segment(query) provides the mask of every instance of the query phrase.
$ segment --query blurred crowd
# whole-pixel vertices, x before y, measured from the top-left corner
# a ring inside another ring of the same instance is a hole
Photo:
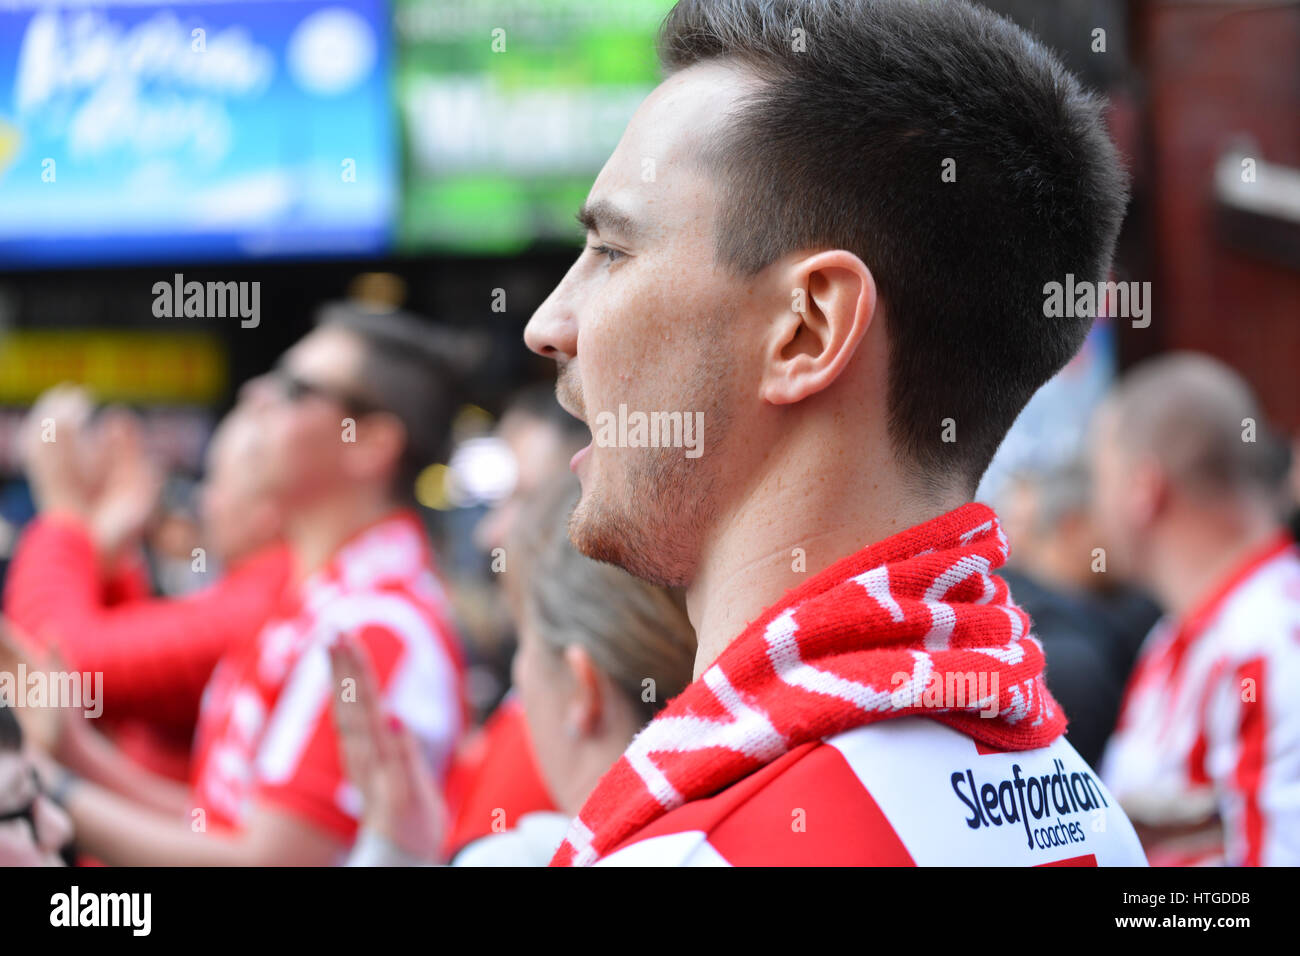
[[[580,555],[568,540],[567,518],[580,492],[568,461],[591,438],[584,424],[561,411],[548,384],[520,390],[494,425],[511,458],[511,481],[476,526],[486,585],[436,555],[412,491],[426,463],[447,460],[458,355],[426,320],[337,303],[266,373],[246,383],[210,442],[197,513],[188,525],[164,505],[169,481],[142,445],[138,421],[71,386],[52,390],[33,406],[24,433],[24,469],[39,513],[22,531],[5,579],[0,672],[13,675],[0,707],[0,866],[96,862],[111,865],[546,865],[587,795],[647,722],[694,679],[695,639],[681,595]],[[1300,682],[1300,561],[1294,541],[1300,474],[1239,375],[1206,355],[1172,354],[1137,365],[1121,378],[1095,415],[1087,445],[1065,466],[1018,472],[997,506],[1012,548],[1004,576],[1046,650],[1048,686],[1070,716],[1068,739],[1124,804],[1152,863],[1261,863],[1271,842],[1300,844],[1300,823],[1284,794],[1300,786],[1300,757],[1293,745],[1300,706],[1261,717],[1258,694]],[[493,670],[510,691],[485,715],[474,705],[471,675]]]

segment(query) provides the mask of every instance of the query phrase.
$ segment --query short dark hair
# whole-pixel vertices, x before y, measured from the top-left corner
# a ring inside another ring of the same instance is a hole
[[[447,457],[451,426],[459,392],[469,367],[479,360],[477,339],[404,311],[371,312],[346,301],[325,305],[316,316],[317,327],[341,328],[358,337],[363,344],[364,356],[355,392],[369,403],[396,416],[406,430],[406,441],[393,488],[395,496],[404,501],[414,500],[416,479],[424,468]]]
[[[736,62],[763,81],[705,149],[703,163],[722,180],[716,259],[735,274],[752,275],[786,254],[806,249],[843,248],[860,256],[875,276],[890,344],[888,390],[890,439],[915,477],[937,489],[955,476],[973,490],[1012,423],[1034,392],[1078,351],[1092,318],[1044,318],[1044,285],[1072,273],[1080,280],[1105,280],[1127,201],[1127,178],[1105,124],[1102,101],[1086,91],[1045,47],[1009,21],[986,9],[951,0],[680,0],[659,31],[660,60],[669,74],[708,60]],[[941,441],[945,418],[959,421],[956,442]],[[947,159],[955,160],[955,182],[940,179]]]

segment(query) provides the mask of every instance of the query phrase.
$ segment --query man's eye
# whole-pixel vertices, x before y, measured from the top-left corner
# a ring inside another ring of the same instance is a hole
[[[612,263],[625,256],[626,254],[618,250],[605,245],[588,246],[589,248],[598,255],[606,256],[608,261]]]

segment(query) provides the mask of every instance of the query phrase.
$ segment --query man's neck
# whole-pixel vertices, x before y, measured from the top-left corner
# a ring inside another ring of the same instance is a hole
[[[1180,619],[1192,612],[1245,561],[1264,547],[1279,530],[1279,525],[1270,508],[1262,502],[1233,503],[1214,509],[1200,509],[1164,532],[1150,566],[1150,587],[1170,616]]]
[[[321,498],[295,511],[286,521],[286,539],[294,555],[296,580],[301,581],[322,568],[347,541],[359,532],[397,509],[397,505],[383,494],[350,488]]]
[[[907,490],[907,484],[893,470],[893,460],[867,453],[829,457],[826,444],[815,452],[812,447],[792,449],[770,468],[751,494],[716,524],[702,551],[700,566],[687,591],[688,614],[696,632],[698,647],[694,675],[697,679],[741,632],[784,594],[846,556],[960,506],[968,499],[955,494],[941,500],[928,500]]]

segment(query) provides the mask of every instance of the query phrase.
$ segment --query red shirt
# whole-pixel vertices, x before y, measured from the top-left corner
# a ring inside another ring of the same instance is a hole
[[[205,811],[207,824],[229,829],[241,828],[252,801],[274,805],[351,843],[360,809],[357,792],[346,779],[331,711],[331,695],[339,691],[332,679],[326,645],[338,632],[350,632],[368,655],[387,708],[415,733],[440,777],[465,723],[461,654],[418,517],[403,511],[362,531],[336,553],[329,563],[297,586],[287,587],[274,614],[256,637],[222,658],[204,694],[195,746],[192,806]]]
[[[270,614],[288,577],[290,555],[282,545],[269,547],[236,564],[208,588],[180,598],[151,598],[139,568],[109,577],[102,573],[93,541],[84,527],[72,521],[38,519],[27,525],[6,577],[5,613],[14,624],[40,647],[54,647],[67,669],[103,674],[104,720],[115,727],[115,739],[129,755],[156,771],[187,780],[187,762],[202,692],[221,654],[254,636]]]
[[[1063,736],[1047,746],[1027,751],[1004,751],[988,747],[939,722],[920,717],[904,717],[865,725],[820,741],[803,744],[712,797],[691,801],[661,817],[595,863],[599,866],[1132,866],[1144,866],[1146,861],[1133,828],[1112,795]]]
[[[450,857],[474,840],[515,826],[523,815],[538,811],[556,811],[555,806],[537,765],[522,706],[513,694],[503,700],[488,719],[477,737],[458,754],[448,778],[447,797],[452,816],[445,844],[446,855]]]
[[[1118,728],[1109,743],[1101,768],[1107,782],[1138,822],[1167,829],[1170,834],[1148,850],[1154,864],[1300,865],[1300,606],[1300,552],[1288,535],[1281,534],[1247,559],[1181,620],[1162,619],[1148,636],[1128,686]]]

